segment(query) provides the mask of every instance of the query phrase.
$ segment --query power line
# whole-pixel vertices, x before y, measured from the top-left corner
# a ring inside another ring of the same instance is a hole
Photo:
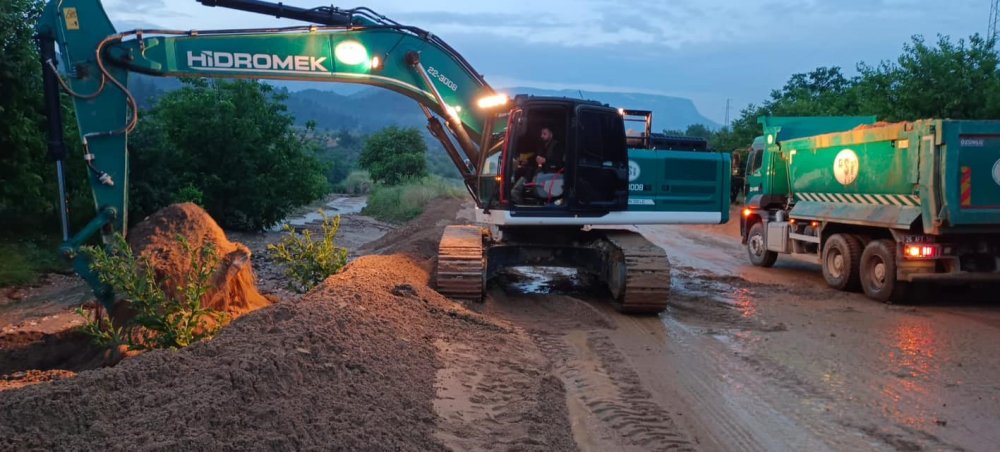
[[[997,36],[997,31],[998,15],[1000,15],[1000,0],[991,0],[988,28],[986,38],[993,42],[995,46]]]

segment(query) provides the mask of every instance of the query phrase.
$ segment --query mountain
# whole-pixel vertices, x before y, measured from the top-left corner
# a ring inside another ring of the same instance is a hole
[[[526,94],[540,96],[551,96],[595,100],[613,107],[620,108],[643,110],[649,110],[653,112],[653,131],[658,132],[664,130],[684,130],[690,125],[701,124],[711,129],[718,129],[722,125],[700,114],[690,99],[661,95],[633,93],[603,92],[572,90],[554,90],[525,87],[504,88],[501,91],[513,94]]]
[[[275,89],[287,92],[288,98],[285,103],[299,126],[311,120],[316,122],[319,129],[335,131],[345,129],[359,133],[370,133],[391,125],[425,129],[426,119],[416,102],[402,95],[378,88],[350,85],[351,89],[337,89],[333,84],[297,82],[277,84]],[[650,94],[565,90],[553,90],[524,87],[513,87],[499,90],[512,95],[523,94],[590,99],[616,107],[654,111],[653,130],[685,130],[688,125],[701,124],[716,130],[720,125],[700,114],[691,100],[684,98]],[[130,80],[130,86],[140,105],[147,109],[156,98],[164,92],[173,90],[182,85],[177,79],[151,77],[133,74]]]

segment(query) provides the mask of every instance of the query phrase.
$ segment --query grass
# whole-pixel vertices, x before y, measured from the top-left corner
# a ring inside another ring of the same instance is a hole
[[[405,181],[401,184],[389,186],[385,185],[377,185],[373,188],[363,213],[374,217],[380,220],[393,223],[401,223],[412,219],[418,216],[423,212],[423,208],[432,200],[442,198],[460,198],[465,195],[465,191],[459,186],[437,177],[427,177],[427,178]]]
[[[68,265],[62,261],[57,253],[57,242],[53,240],[36,239],[0,241],[0,287],[32,283],[42,275],[49,272],[64,271],[68,270]]]

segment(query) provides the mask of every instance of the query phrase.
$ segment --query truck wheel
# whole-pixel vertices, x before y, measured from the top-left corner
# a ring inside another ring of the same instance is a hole
[[[908,283],[897,281],[896,264],[896,250],[895,243],[890,240],[872,240],[865,248],[861,258],[860,274],[862,287],[865,293],[869,298],[888,303],[900,303],[906,301],[908,293]]]
[[[777,253],[766,249],[766,244],[764,234],[764,227],[762,222],[756,222],[750,227],[747,238],[747,250],[749,259],[753,265],[763,267],[769,267],[773,266],[777,258]]]
[[[823,248],[821,265],[824,278],[828,285],[835,289],[843,291],[853,291],[859,289],[859,265],[862,253],[862,244],[858,238],[847,234],[833,234],[827,240]]]

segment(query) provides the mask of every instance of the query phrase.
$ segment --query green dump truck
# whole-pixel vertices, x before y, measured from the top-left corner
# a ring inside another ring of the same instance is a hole
[[[919,120],[914,122],[880,123],[869,117],[761,117],[763,147],[753,149],[746,161],[746,202],[741,215],[741,235],[752,264],[770,268],[780,254],[803,254],[817,257],[827,284],[839,290],[863,290],[870,298],[888,302],[904,302],[913,281],[973,281],[1000,282],[1000,121]]]

